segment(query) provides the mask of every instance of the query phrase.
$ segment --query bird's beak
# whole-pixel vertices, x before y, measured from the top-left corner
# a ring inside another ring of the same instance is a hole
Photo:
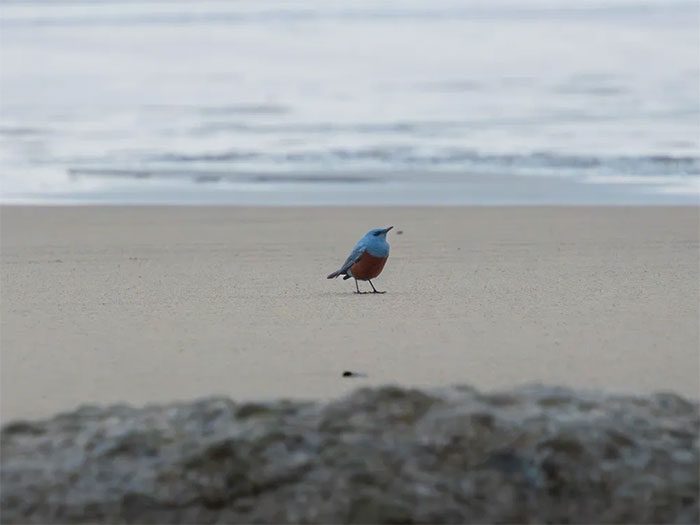
[[[390,226],[388,227],[384,230],[384,232],[385,234],[389,232],[393,227],[394,226]]]

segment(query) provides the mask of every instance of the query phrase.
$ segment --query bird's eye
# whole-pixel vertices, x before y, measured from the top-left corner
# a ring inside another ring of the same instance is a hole
[[[375,231],[374,236],[380,236],[378,235],[382,232],[376,232]]]

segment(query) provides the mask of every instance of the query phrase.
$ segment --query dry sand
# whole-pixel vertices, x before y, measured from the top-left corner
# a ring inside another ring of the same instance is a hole
[[[311,208],[2,207],[2,252],[1,387],[3,420],[44,416],[85,403],[144,403],[222,394],[240,399],[289,397],[320,398],[335,396],[362,385],[391,383],[426,386],[468,383],[486,389],[538,382],[630,392],[668,390],[699,397],[698,208]],[[371,227],[393,224],[392,256],[376,284],[386,295],[355,295],[353,282],[324,279],[340,264],[358,237]],[[340,378],[345,369],[365,373],[367,378]]]

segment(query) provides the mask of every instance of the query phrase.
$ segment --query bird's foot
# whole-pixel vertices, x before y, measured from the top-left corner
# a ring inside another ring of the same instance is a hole
[[[387,292],[385,291],[379,291],[375,290],[372,292],[370,293],[379,294],[384,294]]]
[[[352,293],[356,294],[360,294],[359,295],[370,293],[372,292],[370,292],[357,291]]]

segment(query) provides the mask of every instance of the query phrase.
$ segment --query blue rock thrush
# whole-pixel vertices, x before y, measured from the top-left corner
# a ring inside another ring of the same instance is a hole
[[[390,247],[386,239],[386,235],[394,226],[372,229],[360,239],[340,269],[328,275],[327,279],[332,279],[342,275],[344,280],[354,278],[358,294],[367,292],[361,292],[357,280],[369,281],[374,293],[385,293],[376,290],[371,280],[381,273],[389,255]]]

